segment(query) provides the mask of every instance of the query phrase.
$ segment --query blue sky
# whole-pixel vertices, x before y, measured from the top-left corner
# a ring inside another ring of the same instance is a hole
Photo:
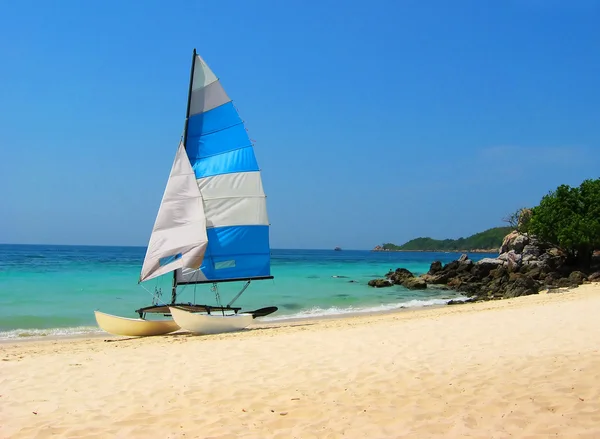
[[[192,48],[196,47],[221,80],[247,124],[263,174],[274,248],[370,248],[382,242],[400,243],[420,235],[441,238],[465,236],[501,224],[501,218],[517,208],[536,204],[545,193],[562,183],[577,185],[585,178],[598,178],[600,170],[600,1],[508,0],[501,2],[464,1],[215,1],[61,2],[24,1],[0,3],[0,243],[34,243],[146,245],[183,127]]]

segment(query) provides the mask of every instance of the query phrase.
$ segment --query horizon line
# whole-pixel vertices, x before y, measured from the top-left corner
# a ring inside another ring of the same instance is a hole
[[[67,247],[94,247],[117,248],[147,248],[147,246],[135,245],[117,245],[95,244],[43,244],[35,243],[37,244],[29,243],[8,243],[0,242],[0,246],[44,246]],[[278,248],[274,247],[270,250],[329,250],[334,251],[334,248],[284,248],[282,247]],[[370,251],[373,249],[342,249],[342,251]]]

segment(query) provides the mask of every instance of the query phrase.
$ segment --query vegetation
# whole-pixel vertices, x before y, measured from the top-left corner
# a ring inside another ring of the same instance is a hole
[[[496,227],[473,235],[466,238],[437,240],[427,237],[422,237],[411,240],[402,245],[398,246],[390,243],[383,244],[383,250],[390,250],[419,251],[453,251],[483,249],[496,249],[501,246],[504,236],[512,231],[513,227]]]
[[[542,198],[539,205],[531,209],[522,208],[502,219],[510,226],[493,228],[466,238],[438,240],[427,237],[416,238],[400,246],[389,243],[383,244],[383,250],[426,251],[446,251],[496,249],[501,245],[504,237],[513,230],[534,235],[540,240],[561,248],[566,251],[577,264],[586,268],[590,267],[594,250],[600,249],[600,178],[594,180],[590,179],[583,181],[579,187],[573,187],[562,185]]]
[[[519,208],[513,213],[501,219],[505,222],[507,222],[512,230],[516,230],[521,233],[526,233],[528,229],[532,213],[532,210],[527,208]]]
[[[582,265],[589,268],[592,256],[593,250],[600,248],[600,179],[586,180],[578,187],[571,187],[567,185],[561,185],[554,191],[543,197],[539,205],[533,208],[527,231],[542,240],[558,246],[569,252]]]

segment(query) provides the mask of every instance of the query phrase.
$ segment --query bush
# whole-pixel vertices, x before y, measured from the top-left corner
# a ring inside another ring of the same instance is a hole
[[[528,230],[538,238],[558,246],[566,250],[584,266],[589,268],[593,250],[600,247],[600,179],[586,180],[578,187],[571,187],[567,185],[561,185],[554,191],[543,197],[539,205],[533,208]]]

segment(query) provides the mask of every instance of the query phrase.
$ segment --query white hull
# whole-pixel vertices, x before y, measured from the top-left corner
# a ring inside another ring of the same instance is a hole
[[[194,313],[173,307],[169,307],[174,320],[181,328],[194,333],[203,334],[215,334],[242,330],[251,324],[253,320],[253,315],[245,313],[226,315],[199,313]]]
[[[179,325],[174,320],[151,320],[126,318],[95,311],[96,320],[101,329],[107,332],[115,335],[130,336],[150,336],[166,334],[180,329]]]

